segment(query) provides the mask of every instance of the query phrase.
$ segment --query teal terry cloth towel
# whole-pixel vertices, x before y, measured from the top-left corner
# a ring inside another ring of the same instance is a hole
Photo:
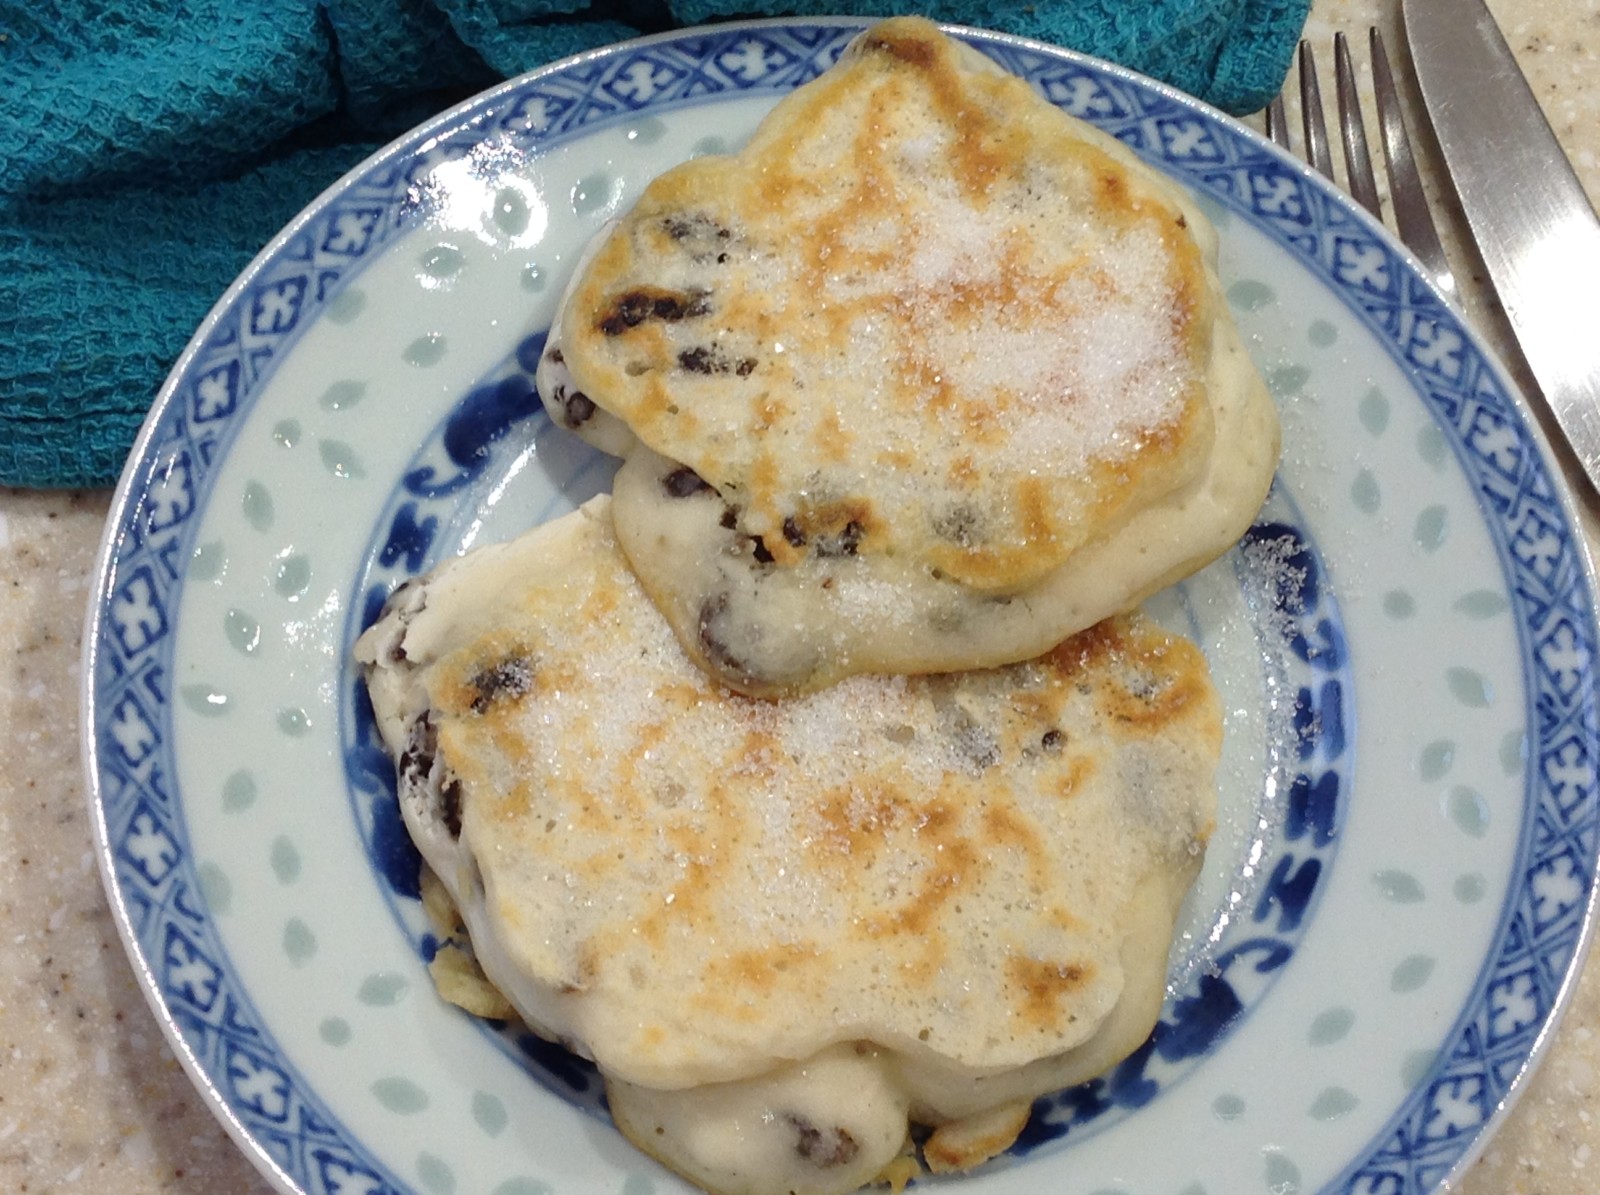
[[[41,488],[112,483],[161,382],[205,313],[257,251],[306,204],[368,154],[428,116],[488,85],[563,56],[647,32],[741,16],[921,13],[935,19],[997,29],[1093,53],[1167,81],[1235,114],[1260,108],[1281,84],[1311,0],[1043,0],[997,7],[986,0],[933,0],[916,6],[887,0],[373,0],[0,0],[0,336],[0,484]]]

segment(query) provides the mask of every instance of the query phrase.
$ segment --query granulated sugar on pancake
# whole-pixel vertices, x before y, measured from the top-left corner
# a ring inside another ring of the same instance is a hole
[[[633,1142],[709,1190],[727,1195],[823,1195],[852,1191],[903,1162],[910,1123],[935,1127],[921,1154],[932,1168],[965,1169],[1010,1145],[1038,1095],[1101,1073],[1144,1041],[1160,1011],[1175,912],[1198,870],[1213,822],[1221,711],[1199,649],[1136,615],[1113,619],[1026,663],[949,675],[856,675],[820,692],[774,702],[733,694],[693,665],[629,568],[613,535],[611,502],[605,496],[510,543],[481,548],[402,588],[357,645],[382,734],[396,760],[401,808],[417,845],[456,903],[484,972],[533,1029],[597,1061],[617,1123]]]
[[[723,683],[753,695],[805,691],[858,671],[909,673],[987,666],[1028,658],[1207,563],[1236,542],[1261,504],[1276,464],[1279,428],[1270,398],[1242,348],[1215,278],[1216,235],[1190,198],[1110,138],[1065,114],[979,54],[918,19],[892,19],[861,34],[828,73],[783,99],[736,156],[695,158],[654,180],[631,211],[592,242],[569,287],[539,372],[540,393],[555,419],[625,460],[616,484],[616,524],[625,553],[689,653]]]

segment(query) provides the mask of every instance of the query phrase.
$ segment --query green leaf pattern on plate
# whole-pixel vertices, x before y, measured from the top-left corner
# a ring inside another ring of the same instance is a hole
[[[273,842],[270,849],[270,866],[279,883],[286,885],[294,883],[301,876],[302,860],[298,849],[287,835],[279,835]]]
[[[1325,1010],[1314,1019],[1306,1038],[1312,1045],[1319,1046],[1329,1045],[1344,1039],[1355,1023],[1355,1014],[1348,1008],[1341,1006]]]
[[[423,1152],[418,1155],[416,1166],[418,1178],[426,1189],[436,1195],[453,1195],[456,1190],[456,1181],[453,1171],[444,1161],[429,1153]]]
[[[198,872],[203,896],[209,908],[217,915],[228,913],[232,896],[232,887],[224,870],[214,863],[208,861],[199,865]]]
[[[1301,1189],[1301,1171],[1284,1151],[1274,1149],[1268,1149],[1263,1152],[1266,1183],[1269,1195],[1298,1195]]]
[[[311,567],[308,558],[303,554],[290,551],[279,557],[274,566],[272,584],[276,593],[292,601],[299,598],[309,586],[311,577]]]
[[[1212,1104],[1212,1110],[1217,1118],[1226,1121],[1232,1121],[1237,1120],[1243,1116],[1246,1109],[1245,1102],[1238,1096],[1231,1094],[1226,1094],[1216,1097]]]
[[[1427,984],[1437,963],[1430,955],[1414,954],[1407,957],[1395,966],[1391,974],[1391,990],[1401,993],[1417,991]]]
[[[1388,429],[1391,411],[1389,399],[1378,388],[1372,387],[1361,399],[1357,408],[1358,418],[1367,431],[1374,437],[1381,437]]]
[[[273,527],[275,513],[272,499],[268,488],[257,481],[251,481],[246,485],[241,498],[241,509],[247,522],[258,532],[265,533]]]
[[[227,612],[224,625],[225,633],[230,644],[235,650],[246,656],[253,656],[260,650],[262,633],[261,625],[255,618],[245,611],[233,607]]]
[[[1452,740],[1440,739],[1429,743],[1425,746],[1418,760],[1418,773],[1424,781],[1438,780],[1448,773],[1454,761],[1457,748]]]
[[[497,1137],[506,1129],[509,1118],[504,1104],[498,1097],[480,1090],[473,1093],[471,1104],[471,1110],[473,1118],[480,1128],[490,1137]]]
[[[1382,497],[1377,478],[1370,469],[1362,468],[1357,473],[1350,486],[1350,496],[1352,504],[1362,513],[1370,515],[1377,513],[1382,504]]]
[[[335,1047],[340,1047],[349,1043],[353,1035],[352,1027],[348,1021],[341,1017],[331,1016],[323,1019],[319,1026],[319,1037],[328,1044]]]
[[[218,718],[228,714],[230,698],[227,693],[223,692],[208,684],[196,683],[181,686],[179,691],[184,704],[194,712],[205,718]]]
[[[203,582],[216,581],[224,575],[227,563],[225,548],[219,540],[197,546],[193,551],[186,573],[187,578]]]
[[[400,1076],[387,1076],[372,1083],[372,1092],[382,1106],[399,1115],[412,1116],[426,1110],[432,1102],[426,1091],[410,1079]]]
[[[1401,904],[1418,903],[1426,899],[1425,892],[1417,878],[1408,872],[1396,869],[1381,871],[1373,875],[1373,880],[1385,898],[1394,903]]]
[[[367,976],[362,982],[356,996],[362,1004],[372,1007],[387,1007],[399,1003],[406,993],[409,985],[405,977],[397,972],[383,972]]]
[[[435,332],[429,332],[417,337],[410,342],[402,352],[402,359],[408,364],[421,368],[435,366],[444,356],[447,348],[445,336]]]
[[[1309,1114],[1314,1120],[1325,1121],[1333,1120],[1348,1114],[1358,1106],[1360,1100],[1344,1087],[1330,1086],[1319,1093],[1309,1109]]]
[[[236,813],[246,809],[253,805],[258,795],[258,789],[252,772],[247,769],[239,769],[230,774],[223,785],[221,793],[221,804],[225,812]]]
[[[320,457],[324,466],[330,474],[342,480],[362,478],[366,476],[366,470],[359,456],[351,445],[341,440],[326,439],[319,441],[318,448]]]
[[[291,962],[297,966],[305,964],[315,956],[317,949],[317,941],[316,936],[309,926],[299,917],[293,917],[286,922],[282,936],[282,947]]]
[[[1383,605],[1385,613],[1391,618],[1398,620],[1410,619],[1416,615],[1416,600],[1408,591],[1401,589],[1393,589],[1384,594]]]
[[[356,406],[365,397],[367,386],[365,382],[351,379],[345,379],[336,382],[329,386],[318,399],[318,405],[323,409],[329,411],[342,411]]]

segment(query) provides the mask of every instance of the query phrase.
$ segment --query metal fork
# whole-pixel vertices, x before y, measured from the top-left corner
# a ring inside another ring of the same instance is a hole
[[[1373,88],[1396,230],[1449,300],[1455,300],[1458,291],[1427,203],[1409,140],[1395,83],[1380,31],[1374,26],[1369,33]],[[1383,217],[1348,41],[1344,33],[1336,33],[1334,43],[1336,97],[1349,193],[1379,220]],[[1336,182],[1314,56],[1308,41],[1299,44],[1298,79],[1307,161],[1328,179]],[[1267,135],[1283,148],[1292,150],[1282,94],[1267,106]]]

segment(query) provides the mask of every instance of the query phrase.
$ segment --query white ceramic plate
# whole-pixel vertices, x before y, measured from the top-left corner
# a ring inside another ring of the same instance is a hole
[[[823,21],[726,26],[619,46],[512,81],[402,139],[323,195],[266,249],[202,325],[159,399],[125,473],[106,542],[86,650],[86,753],[105,878],[132,957],[172,1044],[227,1127],[282,1190],[644,1194],[684,1188],[622,1142],[605,1118],[592,1069],[526,1035],[477,1023],[435,999],[423,965],[433,945],[415,900],[415,866],[348,649],[393,584],[448,554],[522,530],[606,486],[610,467],[539,414],[529,375],[575,250],[654,174],[689,155],[735,147],[777,97],[827,67],[858,24]],[[974,44],[1196,191],[1221,228],[1227,297],[1283,410],[1286,450],[1271,502],[1239,550],[1151,605],[1209,653],[1229,711],[1220,828],[1174,949],[1167,1007],[1152,1041],[1107,1077],[1041,1102],[1017,1149],[951,1186],[980,1193],[1068,1189],[1099,1195],[1235,1195],[1320,1190],[1387,1195],[1429,1191],[1473,1156],[1540,1051],[1586,941],[1596,853],[1594,611],[1580,540],[1532,424],[1479,344],[1376,227],[1315,177],[1214,111],[1127,72],[1039,45],[973,32]]]

